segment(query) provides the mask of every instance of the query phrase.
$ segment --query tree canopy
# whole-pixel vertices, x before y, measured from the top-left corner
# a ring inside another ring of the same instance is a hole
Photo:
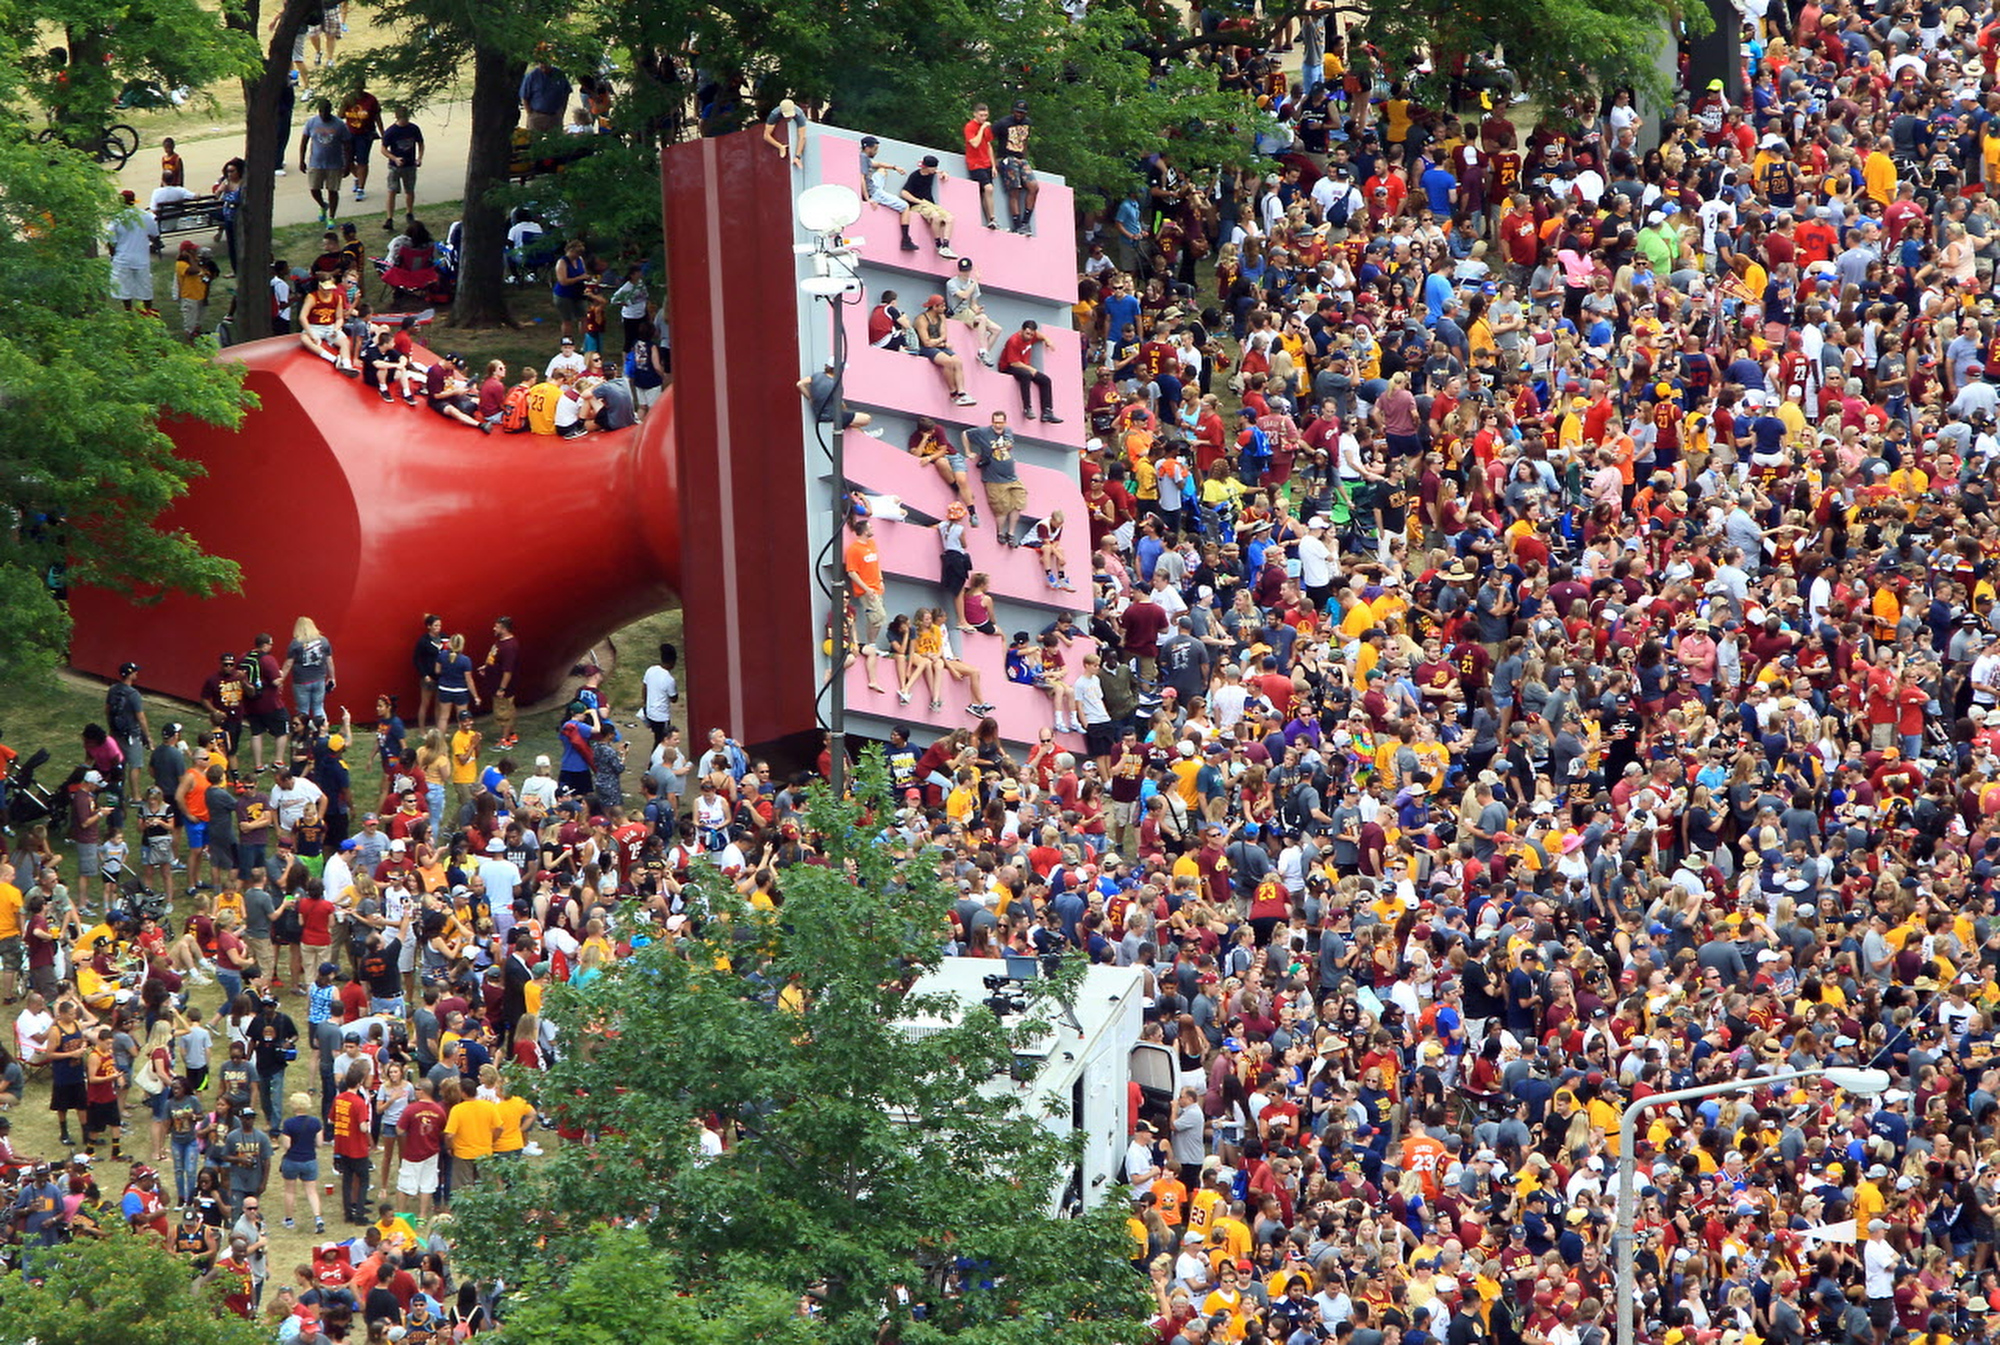
[[[509,1331],[518,1341],[786,1338],[742,1333],[747,1320],[776,1333],[809,1286],[825,1341],[874,1342],[886,1312],[909,1345],[965,1338],[1003,1345],[1060,1336],[1087,1345],[1136,1339],[1146,1303],[1119,1208],[1068,1221],[1044,1212],[1075,1151],[1069,1140],[1035,1125],[1006,1081],[1016,1038],[988,1012],[933,1035],[910,1035],[898,1023],[920,1008],[905,991],[940,955],[947,902],[927,868],[868,824],[893,809],[879,754],[870,753],[851,802],[818,794],[809,813],[829,861],[784,870],[780,911],[760,914],[712,870],[698,877],[693,910],[710,912],[681,939],[654,942],[586,989],[554,988],[545,1006],[569,1052],[533,1082],[541,1110],[589,1138],[567,1144],[512,1184],[455,1194],[454,1237],[475,1270],[504,1274],[529,1303],[556,1292]],[[672,1316],[651,1335],[620,1335],[636,1318],[632,1299]],[[710,1157],[700,1144],[704,1123],[730,1140],[726,1151]]]
[[[9,613],[9,640],[0,641],[0,676],[48,666],[66,645],[69,619],[51,581],[150,593],[170,588],[205,594],[235,584],[235,566],[203,552],[191,537],[155,525],[200,469],[176,457],[163,424],[177,416],[235,425],[249,401],[237,370],[211,361],[212,347],[183,345],[159,318],[122,311],[108,296],[109,262],[101,246],[115,200],[103,171],[76,151],[0,139],[0,329],[0,390],[8,409],[0,419],[0,478],[10,510],[0,531],[0,609]]]
[[[51,1345],[263,1345],[269,1334],[222,1309],[218,1293],[190,1285],[188,1263],[153,1239],[114,1228],[105,1236],[32,1252],[36,1282],[15,1271],[0,1278],[0,1340]]]

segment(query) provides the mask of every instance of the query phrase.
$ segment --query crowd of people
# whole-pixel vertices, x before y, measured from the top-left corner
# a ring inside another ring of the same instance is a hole
[[[1133,1259],[1156,1286],[1159,1340],[1602,1342],[1614,1338],[1616,1178],[1633,1165],[1639,1337],[1646,1342],[1981,1341],[2000,1299],[1994,1036],[2000,949],[1991,896],[2000,849],[2000,660],[1994,612],[2000,346],[1992,299],[2000,242],[1995,30],[1954,9],[1805,4],[1746,23],[1743,64],[1648,125],[1628,91],[1528,118],[1504,81],[1479,98],[1458,74],[1425,107],[1400,73],[1306,21],[1304,75],[1217,32],[1217,65],[1266,96],[1275,163],[1208,183],[1157,154],[1138,189],[1090,220],[1078,305],[1092,441],[1082,461],[1092,611],[1013,635],[1005,674],[1050,692],[1039,718],[996,718],[974,685],[976,726],[888,747],[908,826],[944,843],[960,951],[987,956],[1072,949],[1150,973],[1153,1033],[1177,1052],[1184,1088],[1133,1137]],[[949,564],[936,602],[892,611],[869,516],[847,546],[855,642],[876,688],[901,694],[984,671],[957,656],[955,629],[997,629],[990,597]],[[957,487],[943,536],[979,527],[974,434],[944,425],[910,446]],[[922,310],[983,354],[994,345],[978,308],[933,295]],[[1657,1093],[1714,1084],[1710,1100],[1642,1110],[1634,1153],[1620,1153],[1621,1113]],[[1879,1094],[1844,1094],[1820,1070],[1886,1070]],[[870,340],[921,340],[885,293]]]
[[[891,615],[867,516],[845,550],[869,680],[888,656],[901,698],[969,678],[977,723],[923,743],[899,727],[885,747],[905,834],[942,847],[954,952],[1060,953],[1145,969],[1149,1036],[1172,1047],[1180,1078],[1165,1110],[1135,1113],[1128,1156],[1133,1268],[1152,1285],[1160,1345],[1333,1339],[1355,1345],[1620,1345],[1613,1230],[1632,1221],[1639,1340],[1656,1345],[1985,1341],[2000,1300],[2000,1069],[1992,1065],[2000,996],[2000,646],[1995,634],[2000,334],[1991,302],[2000,247],[1997,30],[1935,4],[1876,10],[1811,1],[1746,23],[1743,65],[1648,125],[1628,92],[1522,119],[1491,64],[1452,70],[1430,103],[1317,12],[1295,25],[1303,64],[1214,32],[1218,78],[1263,96],[1272,165],[1207,183],[1156,154],[1140,187],[1087,220],[1075,324],[1086,337],[1085,519],[1052,588],[1090,576],[1089,612],[1013,636],[1004,670],[961,661],[953,631],[1000,628],[980,576],[950,564],[937,602]],[[645,676],[646,763],[628,792],[630,732],[590,668],[562,717],[560,763],[480,756],[477,670],[431,625],[415,655],[436,706],[377,706],[384,789],[352,836],[325,824],[354,733],[301,705],[266,787],[226,729],[184,752],[197,784],[149,800],[168,876],[199,796],[211,879],[177,937],[151,914],[90,904],[116,829],[101,740],[71,794],[77,862],[22,837],[11,848],[28,994],[19,1066],[49,1072],[86,1148],[120,1143],[116,1092],[165,1051],[165,1152],[180,1091],[219,1093],[196,1140],[220,1221],[244,1216],[270,1160],[206,1162],[324,1122],[354,1220],[394,1169],[413,1221],[452,1184],[497,1179],[536,1121],[490,1064],[559,1048],[533,1007],[549,980],[612,974],[629,941],[679,929],[669,893],[707,855],[760,907],[779,902],[803,790],[715,728],[692,759],[676,728],[670,651]],[[1004,413],[983,428],[922,427],[910,450],[955,488],[944,548],[987,513],[1005,543],[1061,547],[1063,519],[1023,522]],[[883,295],[868,334],[930,358],[954,394],[950,322],[1050,408],[1028,328],[1002,342],[970,268],[910,316]],[[1030,118],[966,124],[985,226],[1033,229]],[[882,165],[875,145],[860,167],[871,198],[928,226],[933,252],[954,260],[928,165]],[[444,1111],[437,1181],[365,1135],[396,1101]],[[286,1000],[303,993],[321,1087],[291,1107],[285,1085]],[[1047,716],[1002,723],[982,694],[982,670],[1046,689]],[[881,432],[810,376],[799,387],[817,418]],[[173,989],[211,976],[229,998],[208,1020],[177,1007]],[[1623,1153],[1620,1116],[1659,1093],[1708,1085],[1706,1100],[1647,1108]],[[1884,1092],[1844,1093],[1825,1069],[1886,1071]],[[522,86],[531,116],[560,116],[544,72]],[[772,114],[765,138],[791,156],[796,106]]]

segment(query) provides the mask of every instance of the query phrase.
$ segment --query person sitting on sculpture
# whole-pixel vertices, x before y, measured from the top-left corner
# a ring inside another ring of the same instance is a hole
[[[344,329],[349,310],[346,297],[333,277],[322,273],[316,276],[315,286],[307,295],[301,306],[300,315],[301,329],[299,335],[301,344],[316,355],[332,362],[338,371],[349,377],[359,377],[360,371],[353,361],[353,346]]]

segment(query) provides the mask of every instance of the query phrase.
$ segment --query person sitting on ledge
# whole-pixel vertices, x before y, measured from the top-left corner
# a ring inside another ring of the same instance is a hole
[[[903,217],[901,249],[905,251],[919,251],[919,245],[911,238],[909,221],[911,214],[921,218],[930,226],[937,255],[945,260],[956,260],[957,254],[949,247],[954,218],[936,199],[937,188],[946,179],[936,155],[926,155],[917,170],[908,175],[901,193],[902,199],[910,205]]]
[[[347,376],[358,378],[360,371],[352,361],[353,347],[344,329],[348,308],[346,298],[332,277],[320,273],[301,306],[300,344],[317,355],[332,362],[337,370]]]
[[[361,359],[365,384],[378,391],[383,402],[392,403],[391,382],[399,386],[404,402],[413,407],[418,403],[412,389],[413,374],[408,360],[394,348],[394,332],[388,327],[374,328],[374,340],[364,347]]]
[[[1053,385],[1050,375],[1036,368],[1032,361],[1033,349],[1039,344],[1054,349],[1054,341],[1041,331],[1036,320],[1027,320],[1022,323],[1019,330],[1003,344],[998,362],[999,370],[1012,376],[1018,384],[1024,419],[1033,419],[1031,391],[1038,388],[1042,407],[1040,421],[1051,424],[1063,423],[1053,410]]]
[[[975,400],[966,392],[963,363],[946,341],[946,318],[944,297],[938,293],[927,297],[922,310],[912,321],[917,344],[912,353],[931,361],[943,376],[953,404],[962,406],[975,404]]]
[[[477,399],[471,393],[465,374],[465,360],[461,354],[442,355],[426,374],[427,392],[431,407],[437,414],[487,433],[491,433],[491,426],[476,419]]]

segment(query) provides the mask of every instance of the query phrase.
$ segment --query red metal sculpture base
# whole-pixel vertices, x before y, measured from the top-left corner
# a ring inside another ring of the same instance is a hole
[[[680,527],[671,389],[641,427],[572,439],[478,432],[419,407],[389,404],[285,337],[228,349],[219,358],[246,365],[246,384],[260,402],[237,432],[188,423],[172,429],[181,454],[207,469],[162,521],[241,566],[242,591],[205,600],[171,592],[148,604],[91,588],[74,592],[73,667],[110,678],[127,659],[142,662],[145,688],[193,700],[223,651],[243,652],[259,630],[274,634],[282,651],[296,616],[311,616],[334,642],[339,685],[329,701],[368,721],[376,694],[417,690],[410,654],[427,611],[443,615],[447,633],[463,632],[475,663],[485,652],[493,619],[510,615],[521,638],[520,699],[532,700],[553,691],[579,654],[617,627],[665,607],[680,585]]]

